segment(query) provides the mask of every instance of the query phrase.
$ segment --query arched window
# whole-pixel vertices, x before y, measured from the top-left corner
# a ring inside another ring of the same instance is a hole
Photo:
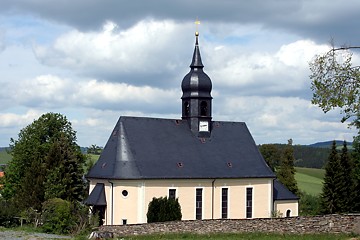
[[[286,211],[286,217],[291,217],[291,210],[290,209]]]
[[[185,116],[189,116],[190,110],[189,102],[187,101],[185,101],[184,104],[184,114]]]
[[[202,101],[200,105],[200,115],[203,116],[207,116],[208,108],[207,103],[206,101]]]

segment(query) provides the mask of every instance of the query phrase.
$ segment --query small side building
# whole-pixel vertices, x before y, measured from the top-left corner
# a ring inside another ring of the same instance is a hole
[[[218,219],[267,218],[271,217],[274,211],[279,211],[285,216],[298,216],[298,197],[293,194],[275,179],[275,175],[265,162],[244,122],[216,121],[212,120],[212,83],[208,75],[204,72],[200,52],[197,32],[195,47],[189,73],[184,78],[181,85],[182,89],[182,119],[169,119],[121,116],[118,121],[107,142],[99,159],[86,176],[90,183],[90,194],[86,203],[99,213],[105,225],[137,224],[147,222],[146,214],[149,202],[155,197],[161,197],[178,198],[181,206],[183,220],[208,219]]]

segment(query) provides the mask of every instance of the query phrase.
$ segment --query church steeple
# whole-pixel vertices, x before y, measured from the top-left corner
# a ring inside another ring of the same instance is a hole
[[[192,60],[190,67],[190,71],[183,79],[181,87],[183,92],[182,99],[182,119],[187,120],[192,131],[200,137],[210,137],[211,129],[211,120],[212,116],[211,112],[212,106],[212,98],[211,93],[212,87],[212,83],[209,77],[203,70],[204,65],[203,64],[201,58],[198,38],[199,34],[197,31],[195,34],[196,38],[195,47]]]

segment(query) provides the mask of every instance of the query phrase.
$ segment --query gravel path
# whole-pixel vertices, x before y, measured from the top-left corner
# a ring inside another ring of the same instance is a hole
[[[41,233],[31,233],[19,231],[13,231],[9,230],[11,231],[0,231],[0,239],[3,240],[36,240],[55,239],[71,239],[71,237],[69,236],[64,236],[51,234]]]

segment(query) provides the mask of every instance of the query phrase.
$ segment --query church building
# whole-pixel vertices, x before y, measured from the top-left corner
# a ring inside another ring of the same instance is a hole
[[[99,211],[105,225],[117,225],[146,223],[148,206],[153,197],[159,197],[178,198],[182,212],[182,220],[211,219],[221,219],[270,218],[275,211],[285,217],[298,215],[298,197],[293,194],[278,181],[259,151],[256,144],[244,122],[218,121],[212,119],[212,83],[210,78],[203,70],[204,66],[201,58],[198,41],[198,32],[196,32],[196,42],[189,73],[182,79],[182,119],[170,119],[121,116],[115,126],[101,154],[99,159],[86,176],[90,183],[90,194],[86,201],[93,209]]]

